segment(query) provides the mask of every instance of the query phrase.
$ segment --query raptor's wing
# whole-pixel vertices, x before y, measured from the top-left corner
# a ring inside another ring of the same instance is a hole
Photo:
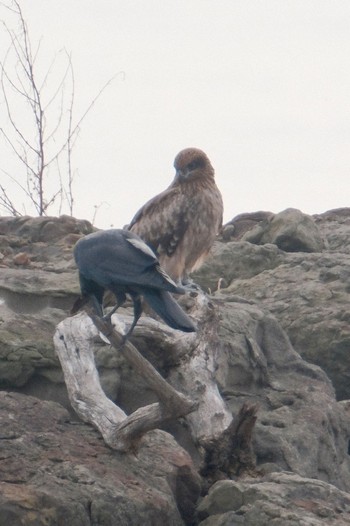
[[[155,250],[158,255],[164,254],[171,256],[175,251],[179,243],[182,239],[189,225],[189,212],[191,204],[190,198],[177,187],[171,187],[150,200],[138,211],[129,225],[128,229],[140,236],[145,242]]]

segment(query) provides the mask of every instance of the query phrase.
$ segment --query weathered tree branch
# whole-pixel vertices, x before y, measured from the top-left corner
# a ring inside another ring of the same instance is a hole
[[[164,417],[169,412],[169,416],[177,417],[186,414],[195,408],[195,404],[173,388],[139,352],[133,344],[129,341],[122,345],[123,337],[113,329],[111,325],[96,315],[92,309],[87,309],[88,314],[97,328],[111,343],[116,350],[121,353],[134,369],[145,381],[158,397],[163,408]]]
[[[54,339],[57,353],[61,362],[71,403],[79,416],[99,429],[106,443],[116,450],[125,451],[134,447],[140,437],[149,430],[160,427],[167,420],[184,416],[194,441],[203,457],[202,473],[209,485],[220,478],[235,477],[245,473],[253,473],[255,469],[255,458],[252,449],[252,434],[256,419],[257,407],[253,405],[243,405],[238,415],[233,419],[218,389],[215,377],[216,360],[220,345],[217,327],[218,323],[217,310],[209,297],[199,291],[194,298],[186,297],[182,300],[191,304],[191,314],[197,320],[198,333],[189,335],[180,333],[149,317],[141,317],[133,333],[133,341],[141,343],[145,356],[141,355],[131,341],[120,347],[123,329],[116,330],[88,309],[89,315],[81,314],[59,323]],[[104,339],[108,340],[142,378],[158,397],[159,402],[140,408],[129,416],[103,394],[95,366],[93,350],[98,334]],[[122,324],[129,326],[132,320],[131,316],[113,314],[112,319],[114,325]],[[146,357],[166,372],[166,380],[157,372]]]
[[[194,410],[196,405],[169,385],[153,367],[137,350],[129,341],[123,347],[119,347],[123,337],[108,324],[89,311],[95,327],[87,316],[80,315],[64,320],[57,328],[54,338],[56,350],[61,363],[70,400],[74,409],[82,419],[89,422],[99,429],[107,444],[118,450],[124,451],[132,447],[136,439],[149,430],[159,427],[166,420],[183,416]],[[139,409],[127,418],[123,411],[106,397],[102,390],[95,365],[93,351],[93,340],[98,334],[97,328],[126,359],[143,378],[159,397],[159,402]]]

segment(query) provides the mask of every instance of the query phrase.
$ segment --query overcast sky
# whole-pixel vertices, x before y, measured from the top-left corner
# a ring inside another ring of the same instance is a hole
[[[185,147],[194,146],[203,149],[211,159],[224,200],[226,221],[240,213],[261,210],[277,212],[292,206],[310,214],[350,205],[350,0],[20,0],[33,42],[43,37],[40,60],[48,66],[54,53],[64,47],[72,54],[76,82],[75,93],[77,115],[85,108],[109,78],[120,72],[98,101],[84,122],[73,158],[77,173],[75,183],[75,216],[91,220],[97,205],[96,225],[103,228],[124,226],[144,202],[168,186],[174,176],[173,161],[176,154]],[[8,158],[1,155],[1,167],[7,169]]]

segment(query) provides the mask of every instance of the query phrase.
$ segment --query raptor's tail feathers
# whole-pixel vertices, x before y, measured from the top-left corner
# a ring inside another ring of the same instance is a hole
[[[196,331],[196,327],[188,316],[172,296],[169,292],[163,290],[149,289],[142,293],[146,301],[159,316],[172,328],[186,332],[192,332]]]

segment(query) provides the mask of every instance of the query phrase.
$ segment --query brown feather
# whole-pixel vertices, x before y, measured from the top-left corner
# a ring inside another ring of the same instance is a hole
[[[177,155],[174,162],[176,173],[174,180],[168,188],[148,201],[137,213],[129,225],[129,229],[138,235],[158,253],[161,265],[173,279],[180,280],[186,275],[200,266],[207,255],[222,225],[223,204],[221,194],[215,183],[214,171],[206,154],[200,150],[193,148],[188,148]]]

